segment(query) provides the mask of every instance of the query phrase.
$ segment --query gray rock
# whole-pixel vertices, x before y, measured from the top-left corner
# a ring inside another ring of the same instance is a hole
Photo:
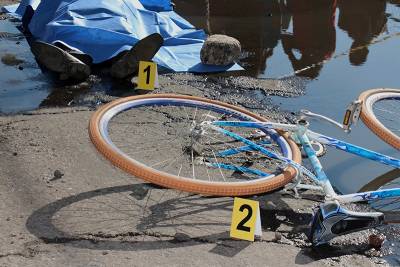
[[[205,42],[202,48],[201,53],[201,60],[203,64],[214,65],[221,65],[223,66],[231,64],[238,60],[241,53],[241,45],[239,41],[235,38],[224,35],[211,35]]]

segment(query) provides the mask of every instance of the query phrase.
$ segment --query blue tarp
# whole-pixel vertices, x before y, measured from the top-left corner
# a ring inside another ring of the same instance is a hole
[[[213,66],[201,64],[200,59],[200,51],[206,37],[204,30],[197,30],[188,22],[172,10],[171,0],[22,0],[21,4],[4,7],[6,11],[18,16],[22,17],[27,6],[31,5],[35,12],[29,25],[29,29],[35,38],[50,43],[61,42],[72,48],[83,52],[91,56],[95,63],[101,63],[115,56],[122,51],[128,50],[139,40],[155,32],[160,33],[164,39],[164,44],[153,60],[159,65],[175,72],[214,72],[230,70],[243,70],[237,63],[231,66]]]

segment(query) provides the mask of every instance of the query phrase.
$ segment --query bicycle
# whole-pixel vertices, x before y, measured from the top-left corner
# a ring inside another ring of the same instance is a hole
[[[232,196],[244,196],[263,193],[283,188],[296,190],[300,189],[319,190],[325,194],[325,202],[315,209],[309,237],[313,245],[319,245],[327,242],[336,236],[381,225],[388,222],[395,222],[397,202],[400,197],[400,188],[390,188],[367,192],[342,195],[336,193],[323,169],[313,146],[321,147],[325,145],[400,169],[400,160],[309,130],[308,117],[324,120],[350,133],[352,123],[356,122],[360,116],[375,133],[397,149],[400,149],[400,140],[390,121],[380,122],[384,115],[376,115],[382,110],[380,106],[393,108],[388,114],[396,115],[400,92],[396,89],[368,90],[349,106],[342,124],[324,116],[307,111],[302,111],[302,118],[295,124],[289,124],[270,122],[264,118],[241,108],[221,102],[197,97],[159,94],[124,98],[105,105],[94,114],[89,124],[89,133],[92,141],[98,150],[116,166],[140,178],[159,185],[180,190],[207,195]],[[341,203],[368,202],[376,212],[355,212],[342,208]],[[311,163],[313,172],[302,166],[300,146]],[[314,184],[303,184],[303,176],[310,177]],[[383,186],[395,186],[388,183]]]

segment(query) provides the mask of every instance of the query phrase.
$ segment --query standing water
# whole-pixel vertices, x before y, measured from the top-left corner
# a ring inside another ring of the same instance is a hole
[[[274,101],[284,109],[294,112],[304,109],[323,114],[341,122],[347,105],[358,97],[362,91],[373,88],[400,88],[399,70],[400,66],[400,1],[368,0],[275,0],[229,1],[225,0],[213,1],[183,1],[176,1],[178,13],[182,14],[197,27],[206,29],[210,33],[220,33],[232,36],[241,41],[245,56],[241,63],[246,67],[247,75],[262,78],[280,78],[298,76],[307,79],[305,94],[301,97],[287,98],[275,97]],[[336,187],[343,193],[356,192],[372,179],[392,169],[382,165],[331,149],[322,160],[323,164]],[[317,121],[311,121],[311,129],[386,154],[399,158],[399,153],[375,136],[360,122],[349,135],[334,127]]]

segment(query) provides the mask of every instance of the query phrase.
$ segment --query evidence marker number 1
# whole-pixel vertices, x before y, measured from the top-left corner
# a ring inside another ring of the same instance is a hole
[[[136,89],[145,90],[154,90],[154,89],[159,87],[158,76],[158,71],[157,64],[153,62],[141,61],[140,60],[139,65],[138,80]],[[131,81],[135,83],[135,78]]]

